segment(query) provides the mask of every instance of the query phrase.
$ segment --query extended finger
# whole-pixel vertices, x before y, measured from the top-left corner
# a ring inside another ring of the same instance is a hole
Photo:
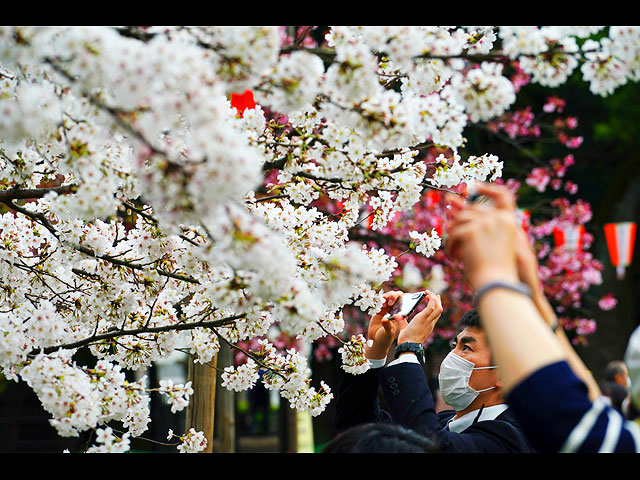
[[[426,309],[428,310],[428,316],[430,320],[434,317],[438,317],[443,311],[440,299],[440,297],[432,293],[430,296],[430,299]]]
[[[398,327],[398,331],[404,329],[408,324],[406,318],[399,314],[395,314],[393,317],[393,321],[395,322]]]
[[[381,316],[385,316],[388,312],[390,308],[394,305],[398,297],[402,296],[402,292],[394,291],[390,291],[383,294],[384,301],[380,310],[377,315]]]
[[[445,197],[447,204],[447,211],[448,215],[453,215],[467,207],[467,203],[463,196],[455,194],[448,193]]]
[[[389,306],[393,305],[399,296],[400,297],[402,294],[402,292],[396,291],[390,291],[383,294],[383,298],[385,299],[385,304]]]
[[[468,219],[460,220],[449,226],[448,235],[448,239],[444,249],[446,255],[450,256],[450,257],[459,259],[459,251],[460,245],[464,243],[470,236],[476,232],[477,226],[473,220],[477,217],[471,217]]]
[[[502,185],[488,183],[486,182],[477,182],[476,187],[479,194],[485,195],[491,198],[496,208],[515,211],[517,207],[514,196],[508,188]]]

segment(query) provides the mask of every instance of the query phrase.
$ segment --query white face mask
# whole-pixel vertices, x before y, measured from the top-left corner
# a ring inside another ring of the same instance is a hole
[[[438,379],[441,392],[444,402],[449,405],[457,411],[463,410],[473,402],[479,393],[496,388],[495,386],[480,390],[475,390],[469,386],[469,378],[474,370],[498,368],[496,366],[482,367],[475,367],[474,363],[469,361],[451,351],[445,358],[441,364]]]

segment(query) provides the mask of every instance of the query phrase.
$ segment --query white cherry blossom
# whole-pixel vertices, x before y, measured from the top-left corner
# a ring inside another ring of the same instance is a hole
[[[338,337],[348,330],[343,310],[349,304],[371,315],[381,309],[383,287],[399,264],[384,248],[362,247],[350,234],[370,219],[372,232],[379,235],[402,212],[411,212],[428,186],[446,190],[478,180],[494,181],[502,176],[503,161],[491,153],[465,152],[465,128],[494,118],[514,106],[516,92],[500,62],[489,62],[484,54],[514,60],[541,85],[561,85],[570,74],[580,73],[595,95],[607,95],[640,76],[640,30],[636,27],[332,26],[321,49],[285,44],[279,27],[24,27],[0,28],[0,201],[7,210],[0,217],[0,370],[9,381],[24,381],[34,390],[60,436],[76,436],[89,429],[97,432],[96,443],[86,451],[127,451],[131,440],[149,430],[151,391],[166,394],[175,413],[186,408],[198,385],[148,384],[144,371],[179,348],[189,352],[191,361],[206,364],[218,353],[221,342],[238,343],[259,339],[258,351],[248,351],[245,363],[224,367],[223,387],[239,392],[260,382],[279,393],[293,408],[319,415],[334,396],[325,382],[313,389],[307,355],[293,349],[278,352],[270,336],[277,330],[307,345],[328,335]],[[367,370],[363,337],[352,337],[340,348],[345,368],[356,374]],[[438,233],[413,231],[408,238],[416,252],[430,257],[442,246]],[[179,452],[201,452],[207,441],[200,432],[190,431],[180,438]],[[241,112],[230,104],[231,94],[252,90],[258,103]],[[94,368],[80,366],[73,357],[82,346],[96,358]],[[420,153],[425,144],[444,150],[436,159],[426,160]],[[118,435],[106,424],[119,420],[127,432]],[[428,280],[441,289],[441,276],[435,268]],[[137,371],[143,378],[127,382],[124,371]],[[340,202],[339,212],[326,209]]]

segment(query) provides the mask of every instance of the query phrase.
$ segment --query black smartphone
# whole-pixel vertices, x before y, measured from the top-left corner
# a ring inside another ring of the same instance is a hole
[[[416,292],[414,293],[405,293],[397,299],[389,312],[387,313],[386,318],[392,318],[394,315],[399,314],[407,319],[415,309],[422,299],[426,296],[426,292]]]

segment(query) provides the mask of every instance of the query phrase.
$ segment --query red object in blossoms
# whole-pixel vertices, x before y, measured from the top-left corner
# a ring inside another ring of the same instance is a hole
[[[617,223],[609,223],[604,226],[605,235],[612,265],[616,268],[617,275],[619,279],[624,278],[625,268],[631,264],[633,253],[636,228],[635,222],[621,222]]]
[[[583,225],[574,225],[570,224],[557,227],[554,227],[553,234],[556,247],[563,247],[568,250],[573,251],[580,252],[582,248],[582,242],[585,229]]]
[[[246,109],[251,109],[255,108],[256,104],[252,90],[247,90],[241,94],[233,93],[231,95],[231,106],[235,108],[240,116],[242,115]]]
[[[439,191],[433,190],[428,190],[425,195],[426,204],[429,208],[430,207],[435,204],[440,202],[442,199],[442,195]]]
[[[527,209],[519,208],[517,210],[517,217],[520,222],[522,229],[526,232],[528,232],[530,223],[530,213]]]

